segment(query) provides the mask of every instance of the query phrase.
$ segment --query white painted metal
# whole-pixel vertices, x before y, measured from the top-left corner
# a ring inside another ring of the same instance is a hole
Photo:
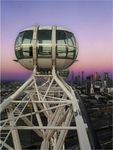
[[[14,150],[14,148],[13,148],[7,144],[5,143],[0,139],[0,144],[3,144],[6,149],[10,150]]]
[[[62,59],[56,59],[56,29],[64,30],[65,29],[53,26],[48,28],[46,27],[42,28],[38,27],[31,28],[34,30],[33,39],[32,46],[33,44],[33,58],[20,60],[19,61],[22,65],[28,68],[34,68],[33,74],[15,93],[5,100],[3,102],[0,106],[1,108],[1,115],[4,119],[0,121],[1,125],[1,149],[15,149],[19,150],[23,149],[21,141],[19,138],[19,132],[22,132],[22,130],[31,130],[35,132],[37,136],[37,145],[41,144],[40,145],[40,150],[65,150],[66,146],[65,144],[68,131],[72,130],[76,133],[79,143],[78,143],[81,150],[91,150],[91,148],[88,137],[87,130],[87,126],[83,119],[79,105],[79,101],[76,97],[71,87],[64,82],[64,81],[56,72],[57,69],[63,69],[70,65],[74,60]],[[43,58],[37,59],[36,52],[36,48],[41,44],[37,42],[36,36],[39,29],[48,29],[52,30],[52,58],[47,59]],[[36,71],[38,67],[47,68],[51,69],[51,74],[47,75],[42,74]],[[12,136],[12,141],[14,144],[14,148],[9,144],[11,139],[8,137]],[[38,138],[41,137],[43,142],[38,143]],[[71,124],[73,121],[75,125],[71,126]],[[10,111],[9,112],[7,116],[6,111]],[[23,121],[25,125],[20,122]],[[35,123],[33,119],[33,118],[35,118]]]
[[[15,99],[15,97],[17,97],[25,88],[29,86],[33,79],[31,75],[31,77],[17,90],[13,95],[12,95],[6,99],[4,100],[2,104],[0,104],[0,113],[10,104],[13,99]]]
[[[18,131],[17,129],[13,129],[12,132],[12,136],[14,145],[14,149],[22,150],[20,149],[22,149],[19,136]],[[12,118],[13,119],[9,121],[10,123],[11,128],[13,125],[14,127],[14,116],[12,112],[14,111],[11,109],[9,109],[8,116],[8,118]],[[10,129],[9,128],[9,130],[10,130]]]
[[[56,28],[57,27],[53,26],[52,33],[52,66],[56,66]]]
[[[68,131],[62,130],[60,133],[59,137],[54,148],[52,149],[54,150],[58,150],[56,149],[61,150],[62,149],[64,142],[67,132]],[[73,114],[72,115],[72,110],[71,108],[68,114],[64,123],[62,124],[65,126],[69,126],[71,122]]]
[[[1,133],[8,131],[6,136],[7,140],[2,140],[1,149],[9,147],[13,147],[7,143],[9,136],[12,132],[13,134],[13,138],[15,133],[20,131],[23,130],[32,130],[39,136],[43,138],[43,142],[41,143],[40,144],[40,149],[52,149],[54,150],[59,149],[57,150],[65,149],[65,141],[67,134],[68,130],[73,130],[73,132],[77,132],[79,144],[81,146],[79,146],[81,150],[87,149],[91,149],[87,133],[87,126],[84,122],[81,113],[78,103],[78,99],[76,98],[74,93],[72,89],[67,84],[65,85],[64,81],[61,81],[59,77],[57,75],[54,67],[53,66],[52,75],[41,76],[46,79],[42,84],[42,86],[37,84],[38,78],[40,79],[41,75],[36,76],[37,72],[35,70],[29,81],[27,81],[24,85],[24,89],[22,85],[19,91],[14,94],[13,98],[10,99],[10,102],[3,102],[7,104],[2,104],[0,105],[5,107],[2,110],[2,112],[11,108],[10,110],[14,117],[8,118],[1,121]],[[36,119],[38,124],[33,124],[32,120],[29,120],[30,116],[36,116]],[[21,120],[25,122],[26,126],[24,125],[17,125],[17,121]],[[73,117],[76,124],[75,126],[70,126]],[[47,120],[46,125],[43,121],[42,112],[44,116]],[[20,96],[23,92],[25,94],[23,98],[22,97],[22,101]],[[15,140],[20,141],[18,135],[18,138],[13,139],[13,143],[14,141]],[[17,149],[18,145],[16,142],[14,149]],[[60,98],[59,95],[59,90],[57,89],[60,89]],[[32,112],[29,111],[31,108]],[[51,94],[51,90],[52,92],[53,90],[52,95]],[[14,122],[11,124],[12,120]]]
[[[61,127],[63,126],[41,126],[43,127],[35,126],[29,126],[31,127],[27,126],[15,126],[17,127],[13,127],[13,129],[24,130],[29,130],[36,129],[41,130],[39,129],[53,130],[77,130],[77,127],[72,127],[68,126],[70,127],[65,126]],[[3,130],[8,130],[12,127],[10,126],[8,127],[4,127]]]
[[[33,38],[33,66],[35,66],[36,68],[37,64],[37,53],[36,55],[37,51],[36,53],[37,46],[36,43],[37,39],[36,36],[37,38],[37,33],[38,27],[34,27]]]

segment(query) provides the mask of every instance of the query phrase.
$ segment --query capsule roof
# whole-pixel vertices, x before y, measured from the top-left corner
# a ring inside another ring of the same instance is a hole
[[[39,27],[39,30],[44,30],[44,29],[48,30],[52,30],[52,27],[54,26],[31,26],[33,27],[23,29],[22,31],[31,30],[32,30],[37,27]],[[56,26],[57,31],[58,30],[62,30],[70,32],[72,32],[67,28]]]

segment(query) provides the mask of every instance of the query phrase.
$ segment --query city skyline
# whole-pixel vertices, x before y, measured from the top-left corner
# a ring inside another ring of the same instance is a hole
[[[17,34],[24,28],[36,25],[56,25],[66,27],[70,29],[74,34],[77,39],[79,47],[79,54],[77,60],[70,68],[71,71],[77,73],[75,72],[85,71],[86,73],[103,72],[107,72],[112,73],[112,1],[98,1],[93,1],[54,1],[56,2],[50,1],[10,1],[2,1],[1,6],[2,10],[1,21],[2,28],[1,29],[2,36],[1,37],[1,69],[2,79],[27,79],[32,72],[24,68],[18,63],[14,62],[13,59],[16,59],[14,49],[14,44]]]

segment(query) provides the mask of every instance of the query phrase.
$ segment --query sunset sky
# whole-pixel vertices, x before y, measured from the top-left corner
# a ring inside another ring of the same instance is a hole
[[[1,3],[2,12],[1,10],[1,26],[2,24],[1,33],[2,33],[1,40],[1,67],[2,79],[24,79],[28,77],[31,73],[31,72],[22,67],[19,63],[14,62],[13,59],[16,59],[14,51],[14,45],[15,39],[18,33],[24,28],[36,25],[56,25],[66,27],[70,29],[74,34],[77,39],[79,46],[79,52],[78,61],[71,66],[69,69],[76,73],[83,70],[87,73],[100,72],[112,72],[112,49],[113,51],[112,42],[112,25],[113,27],[112,20],[113,16],[112,15],[112,0],[77,0],[70,1],[68,0],[62,0],[50,1],[46,0],[44,1],[34,0],[24,1],[26,0],[18,1],[4,0]]]

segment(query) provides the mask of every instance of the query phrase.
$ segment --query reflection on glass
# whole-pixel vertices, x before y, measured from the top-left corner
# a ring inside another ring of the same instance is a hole
[[[50,30],[39,30],[37,34],[37,37],[38,43],[47,44],[51,44],[51,37],[52,31]]]
[[[76,51],[75,46],[75,42],[73,34],[69,32],[60,30],[57,30],[56,32],[56,36],[57,50],[56,48],[57,54],[57,58],[66,58],[73,59],[75,56],[75,49]]]
[[[51,38],[52,34],[52,31],[50,30],[39,30],[37,34],[37,39],[39,46],[37,48],[37,54],[39,58],[42,57],[47,57],[47,58],[51,57],[52,53],[51,53],[52,39],[51,41],[52,36]]]
[[[17,38],[15,45],[16,49],[16,55],[18,59],[29,58],[33,57],[32,56],[32,45],[31,45],[33,37],[33,30],[29,30],[27,31],[21,32]]]
[[[32,41],[33,35],[33,31],[31,30],[27,31],[25,31],[22,39],[22,43],[25,44],[30,44]]]
[[[75,40],[73,34],[70,32],[62,30],[56,30],[56,58],[73,59],[74,59],[76,50],[75,44]],[[28,58],[32,58],[33,56],[33,47],[32,43],[33,35],[33,30],[28,30],[20,33],[16,40],[15,47],[16,51],[16,55],[18,59]],[[51,58],[52,56],[52,30],[38,30],[37,35],[37,57],[40,58]]]

